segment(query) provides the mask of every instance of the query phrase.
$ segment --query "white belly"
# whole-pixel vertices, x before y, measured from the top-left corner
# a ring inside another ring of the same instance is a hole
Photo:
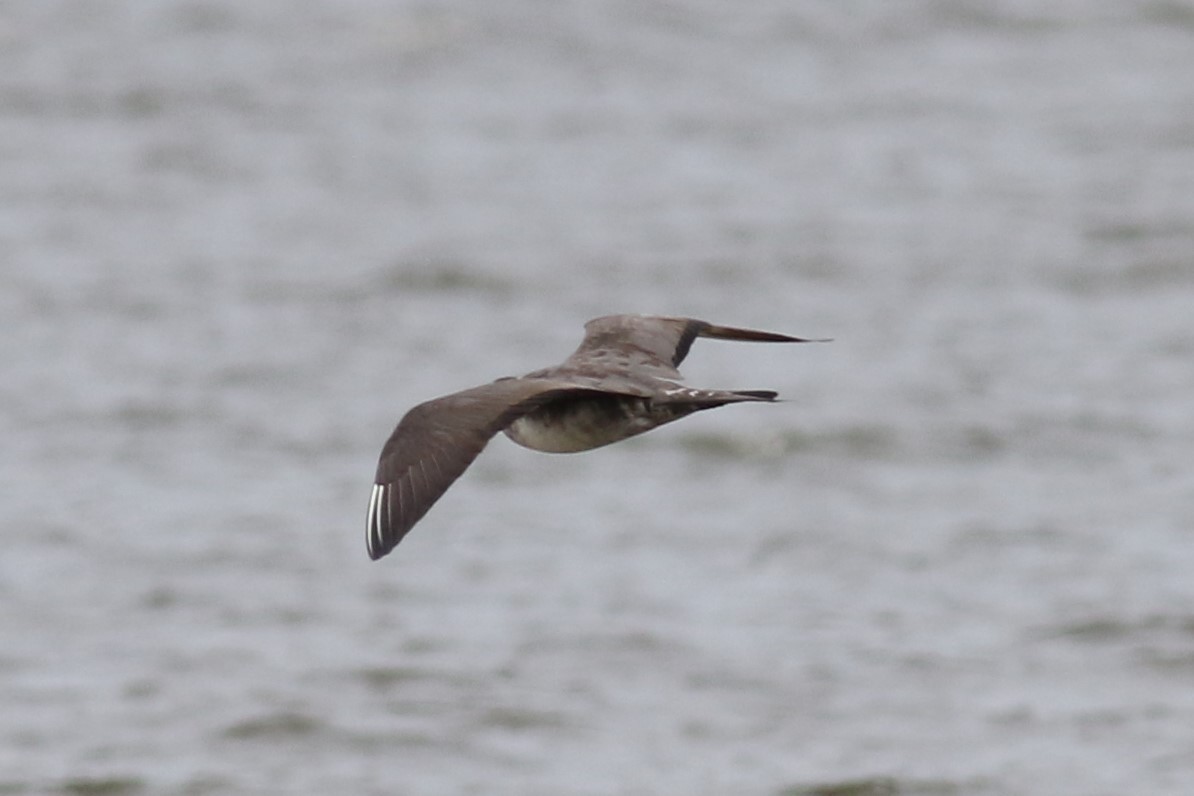
[[[650,410],[645,399],[621,399],[615,400],[573,401],[548,406],[536,412],[517,419],[505,429],[506,435],[515,442],[525,447],[545,452],[564,453],[584,451],[610,444],[641,433],[676,417],[670,412],[662,413]]]

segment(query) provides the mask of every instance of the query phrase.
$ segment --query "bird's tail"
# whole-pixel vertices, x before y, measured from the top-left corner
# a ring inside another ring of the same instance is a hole
[[[762,390],[737,390],[730,393],[740,399],[738,400],[759,401],[775,401],[778,395],[776,391]]]
[[[745,402],[774,402],[779,394],[775,391],[763,390],[716,390],[694,389],[679,389],[670,391],[663,395],[652,397],[652,403],[664,405],[685,405],[699,409],[713,408],[732,403]]]

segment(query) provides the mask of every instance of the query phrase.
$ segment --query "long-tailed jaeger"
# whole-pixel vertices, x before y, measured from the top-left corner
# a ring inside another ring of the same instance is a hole
[[[689,318],[612,315],[589,320],[581,346],[561,364],[447,395],[415,406],[403,416],[381,451],[367,517],[367,552],[374,561],[389,553],[470,464],[498,431],[527,448],[554,453],[580,452],[617,442],[702,410],[739,402],[774,402],[777,392],[766,390],[715,390],[687,388],[674,381],[683,378],[677,369],[697,337],[764,342],[823,342],[774,333],[721,326]]]

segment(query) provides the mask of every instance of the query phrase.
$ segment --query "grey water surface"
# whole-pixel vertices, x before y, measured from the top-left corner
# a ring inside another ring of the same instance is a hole
[[[1183,0],[1104,2],[529,2],[22,0],[0,4],[0,533],[0,794],[836,794],[1186,794],[1194,780],[1194,5]],[[535,454],[499,438],[388,559],[367,561],[362,527],[378,450],[403,411],[426,398],[560,361],[577,344],[585,319],[616,311],[682,315],[836,341],[800,347],[698,341],[685,368],[697,386],[780,390],[784,404],[721,408],[607,449],[570,457]]]

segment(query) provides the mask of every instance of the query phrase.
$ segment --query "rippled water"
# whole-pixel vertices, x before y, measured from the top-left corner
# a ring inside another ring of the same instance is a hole
[[[4,556],[0,557],[0,792],[84,794],[1060,794],[1185,793],[1194,779],[1194,264],[1194,6],[1184,2],[614,3],[182,2],[29,2],[0,7],[0,342]],[[781,390],[787,403],[711,411],[612,448],[568,458],[531,453],[498,439],[392,556],[374,565],[364,555],[363,520],[377,452],[399,415],[418,400],[561,360],[592,315],[630,311],[688,315],[836,341],[802,348],[699,342],[685,366],[694,385]]]

